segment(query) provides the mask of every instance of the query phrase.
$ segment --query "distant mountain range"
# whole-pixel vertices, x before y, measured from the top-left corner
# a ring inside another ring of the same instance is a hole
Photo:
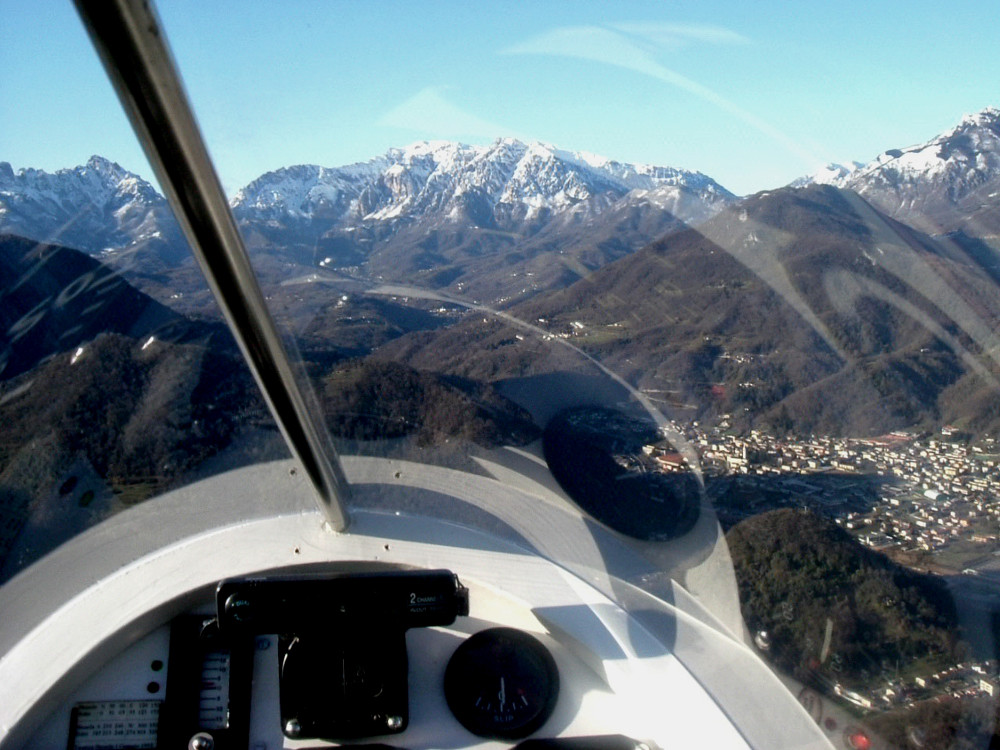
[[[602,212],[608,203],[637,190],[643,196],[653,191],[655,200],[665,206],[682,194],[696,196],[709,205],[735,197],[706,175],[667,167],[626,164],[583,153],[572,153],[539,143],[526,144],[512,139],[501,139],[488,146],[468,146],[446,141],[416,143],[404,149],[394,149],[368,162],[332,169],[313,166],[298,166],[267,173],[239,191],[231,203],[238,219],[252,224],[294,226],[315,237],[334,227],[354,226],[362,222],[379,223],[433,219],[438,222],[469,223],[486,228],[520,231],[525,224],[538,226],[567,211],[578,216]]]
[[[423,142],[392,150],[367,162],[333,168],[310,165],[293,166],[264,174],[239,191],[230,203],[253,252],[286,263],[336,269],[367,279],[412,283],[431,288],[447,288],[482,302],[501,305],[567,284],[675,230],[707,220],[738,198],[705,174],[666,167],[628,164],[540,144],[501,138],[488,146],[467,146],[450,142]],[[130,277],[155,296],[161,291],[154,275],[191,263],[184,240],[164,200],[146,181],[97,155],[85,165],[51,174],[32,169],[15,170],[0,161],[0,231],[98,253],[118,267],[131,266]],[[1000,233],[1000,109],[988,108],[923,144],[888,150],[867,164],[834,165],[790,185],[828,184],[853,190],[884,212],[930,234],[957,233],[966,245]],[[189,287],[192,279],[180,276],[171,282]]]
[[[888,151],[867,165],[831,169],[794,185],[739,200],[705,175],[662,167],[630,165],[507,139],[477,148],[437,141],[394,150],[365,163],[334,169],[301,165],[266,174],[240,191],[231,203],[268,284],[317,267],[366,282],[403,282],[501,308],[583,348],[639,387],[663,393],[674,408],[697,403],[699,411],[798,432],[872,434],[889,429],[951,421],[976,433],[1000,427],[996,333],[1000,270],[1000,110],[986,109],[922,145]],[[0,165],[0,230],[10,227],[34,239],[96,227],[86,249],[113,264],[130,255],[156,252],[159,264],[137,281],[162,301],[193,269],[181,258],[161,197],[135,176],[96,157],[85,166],[52,175]],[[276,289],[284,310],[308,301],[309,317],[299,319],[321,359],[377,351],[417,367],[491,382],[545,371],[526,352],[537,336],[468,320],[456,326],[428,311],[392,323],[393,309],[334,299],[329,286],[303,283]]]
[[[705,175],[666,167],[625,164],[586,154],[567,152],[541,144],[502,139],[488,146],[468,146],[447,142],[418,143],[404,149],[394,149],[369,162],[333,169],[302,165],[266,174],[239,192],[231,203],[253,247],[285,254],[298,262],[355,270],[371,278],[414,283],[436,288],[448,285],[478,300],[498,302],[568,283],[595,268],[634,251],[661,234],[712,215],[736,197]]]
[[[84,165],[51,173],[33,169],[22,169],[15,173],[8,162],[0,162],[0,232],[20,236],[41,242],[57,244],[97,254],[109,251],[135,251],[150,247],[152,251],[144,254],[147,263],[154,261],[154,269],[164,263],[175,265],[190,255],[179,228],[166,201],[149,183],[118,165],[95,155]]]
[[[564,283],[634,250],[666,232],[712,215],[736,197],[705,175],[671,168],[628,164],[504,138],[482,148],[447,142],[420,143],[391,151],[368,162],[336,168],[300,165],[265,174],[238,192],[231,205],[253,251],[299,264],[348,269],[354,274],[393,281],[415,280],[432,287],[451,285],[487,299],[530,293]],[[137,276],[176,266],[187,260],[186,247],[163,199],[147,182],[96,155],[84,166],[49,174],[31,169],[14,172],[8,163],[0,163],[0,230],[46,242],[57,242],[95,253],[107,251],[110,262],[135,261]]]

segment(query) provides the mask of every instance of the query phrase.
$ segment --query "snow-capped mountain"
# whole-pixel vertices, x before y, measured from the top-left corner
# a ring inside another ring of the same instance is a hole
[[[832,162],[825,165],[820,169],[813,173],[799,178],[790,183],[788,187],[803,187],[814,184],[821,185],[832,185],[840,187],[855,171],[864,166],[863,162],[853,161],[847,165]]]
[[[633,252],[664,233],[715,214],[736,197],[704,174],[670,168],[622,163],[583,153],[572,153],[542,144],[500,139],[487,146],[471,146],[445,141],[423,142],[392,150],[370,161],[338,168],[295,166],[265,174],[238,192],[230,204],[254,249],[278,251],[287,259],[330,267],[356,267],[373,277],[438,286],[454,286],[481,299],[503,300],[571,281],[582,273]]]
[[[531,292],[559,284],[635,250],[664,233],[713,215],[736,197],[704,174],[663,167],[623,163],[584,153],[572,153],[542,144],[500,139],[487,146],[468,146],[451,142],[423,142],[391,150],[368,162],[333,168],[308,165],[291,166],[262,175],[238,192],[230,202],[252,250],[288,262],[354,269],[353,273],[384,279],[463,288],[493,299]],[[50,174],[30,168],[16,172],[6,163],[0,164],[0,231],[99,253],[112,249],[108,261],[135,260],[139,276],[175,266],[187,259],[186,246],[164,199],[149,184],[106,159],[94,156],[86,165]]]
[[[976,114],[965,116],[957,126],[924,143],[904,148],[887,150],[870,162],[832,177],[828,183],[853,190],[888,214],[933,234],[944,233],[960,229],[979,237],[1000,234],[1000,109],[989,107]]]
[[[239,221],[309,229],[318,236],[332,229],[359,224],[403,221],[410,223],[430,218],[453,223],[471,222],[477,226],[510,229],[525,222],[537,225],[563,212],[576,210],[589,201],[594,212],[636,191],[652,191],[666,186],[697,197],[707,206],[721,206],[735,197],[705,175],[664,167],[624,164],[588,154],[567,152],[539,143],[526,144],[512,139],[501,139],[488,146],[468,146],[451,142],[421,142],[402,149],[394,149],[369,162],[332,169],[315,166],[295,166],[266,174],[243,188],[231,203]]]
[[[117,249],[155,240],[173,244],[180,240],[179,230],[165,199],[147,182],[115,163],[94,155],[85,165],[50,173],[35,169],[21,169],[15,172],[9,163],[0,162],[0,232],[19,235],[38,241],[56,243],[96,253],[109,249]]]

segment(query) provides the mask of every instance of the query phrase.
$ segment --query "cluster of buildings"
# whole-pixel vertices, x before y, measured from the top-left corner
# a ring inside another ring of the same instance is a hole
[[[975,447],[950,440],[954,431],[945,427],[939,435],[923,437],[903,432],[867,439],[831,437],[779,438],[754,429],[744,435],[730,434],[723,426],[702,429],[697,422],[671,427],[696,449],[705,475],[729,478],[711,499],[733,521],[775,507],[807,507],[835,520],[868,546],[881,549],[940,551],[957,542],[986,556],[1000,539],[1000,445],[992,438]],[[661,471],[687,470],[687,463],[670,440],[643,450]]]
[[[888,679],[876,688],[870,689],[852,690],[839,683],[830,686],[831,692],[847,702],[867,710],[889,708],[947,695],[956,698],[973,698],[983,696],[995,698],[1000,694],[1000,685],[997,678],[998,668],[996,659],[983,662],[962,662],[930,674],[904,679]]]
[[[696,422],[670,425],[668,440],[642,448],[645,462],[661,471],[687,471],[692,447],[697,454],[709,497],[724,525],[776,507],[807,507],[837,522],[867,546],[888,551],[927,552],[939,567],[985,577],[952,579],[967,582],[967,594],[1000,578],[1000,446],[994,438],[972,446],[960,442],[949,427],[931,436],[900,432],[869,439],[826,437],[780,438],[755,430],[743,435],[732,434],[723,418],[719,426],[702,427]],[[957,698],[1000,697],[1000,667],[994,661],[962,662],[933,673],[886,676],[859,690],[831,683],[830,692],[864,710],[885,709],[947,695]],[[994,604],[1000,603],[992,586]],[[687,443],[687,452],[677,443]]]

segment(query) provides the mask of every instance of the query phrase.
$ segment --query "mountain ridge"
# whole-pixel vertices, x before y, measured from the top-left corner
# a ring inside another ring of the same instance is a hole
[[[112,161],[95,154],[85,164],[51,173],[31,168],[22,168],[15,172],[9,163],[0,161],[0,231],[36,240],[70,246],[97,255],[107,249],[128,247],[140,242],[159,238],[173,243],[180,239],[179,230],[165,199],[146,181]]]
[[[449,291],[479,303],[505,307],[548,290],[562,288],[676,230],[706,222],[738,199],[706,174],[626,162],[503,137],[481,147],[447,141],[423,141],[390,150],[368,161],[340,167],[297,165],[265,173],[238,191],[231,202],[251,252],[264,261],[263,283],[279,282],[289,266],[321,266],[353,279],[408,284]],[[135,285],[169,303],[163,292],[175,283],[187,299],[194,299],[194,263],[165,202],[150,185],[110,161],[94,156],[86,165],[49,174],[0,164],[0,230],[86,250],[123,269]],[[889,150],[867,164],[834,165],[792,186],[821,183],[852,190],[885,214],[930,235],[948,234],[960,252],[978,256],[1000,278],[1000,123],[1000,110],[988,107],[921,145]]]
[[[897,429],[962,422],[974,434],[1000,427],[1000,404],[990,322],[1000,318],[993,278],[976,259],[884,215],[851,192],[824,185],[760,193],[730,207],[698,227],[679,230],[565,288],[517,304],[504,311],[522,321],[537,321],[543,333],[530,336],[500,324],[472,319],[452,329],[406,335],[383,346],[377,356],[399,358],[413,366],[479,379],[505,380],[536,374],[545,339],[565,339],[643,391],[670,394],[665,411],[681,419],[719,419],[727,413],[735,429],[762,428],[782,433],[873,436]]]
[[[543,208],[562,210],[601,191],[615,191],[623,195],[632,190],[651,190],[664,185],[703,191],[714,197],[735,198],[730,192],[702,173],[666,167],[624,163],[582,152],[569,152],[540,142],[524,143],[516,139],[500,138],[488,146],[472,146],[450,141],[421,141],[402,148],[394,148],[368,161],[332,168],[313,165],[295,165],[265,173],[237,192],[230,203],[239,218],[248,217],[248,206],[267,214],[283,210],[296,219],[314,216],[315,211],[335,207],[360,220],[387,220],[400,217],[406,208],[461,208],[463,196],[479,195],[487,198],[494,207],[498,204],[524,204],[527,219]],[[277,188],[292,189],[293,199],[289,201]],[[316,183],[302,192],[310,182]]]
[[[500,138],[489,146],[468,146],[450,141],[420,142],[391,150],[366,162],[334,168],[300,164],[266,173],[242,188],[231,201],[250,251],[285,264],[338,268],[355,277],[417,282],[432,287],[451,286],[493,302],[565,284],[687,222],[703,220],[736,198],[707,175],[666,167],[631,164],[540,144]],[[192,264],[186,244],[163,198],[147,183],[110,161],[95,156],[87,165],[51,173],[0,166],[0,231],[81,248],[129,270],[130,279],[150,294],[162,293],[163,283],[148,277]]]
[[[890,148],[866,163],[854,162],[854,168],[831,164],[819,173],[794,181],[792,186],[825,182],[834,186],[853,190],[884,212],[930,234],[943,234],[960,230],[980,238],[1000,236],[1000,109],[990,106],[976,113],[964,115],[955,126],[921,143],[901,148]]]

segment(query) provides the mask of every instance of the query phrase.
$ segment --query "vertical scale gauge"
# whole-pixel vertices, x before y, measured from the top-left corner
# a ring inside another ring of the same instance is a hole
[[[246,747],[249,740],[250,688],[252,680],[253,638],[224,638],[220,633],[215,619],[207,616],[180,617],[171,625],[169,678],[161,725],[166,747],[187,747],[196,734],[217,750]]]
[[[198,712],[198,725],[205,730],[215,730],[226,729],[229,725],[230,661],[231,656],[228,650],[219,650],[205,652],[202,660]]]
[[[477,736],[504,739],[517,739],[525,737],[541,727],[550,716],[556,704],[559,690],[559,675],[554,659],[542,643],[527,633],[509,628],[494,628],[477,632],[458,647],[447,665],[444,682],[444,689],[449,708],[463,726]]]

